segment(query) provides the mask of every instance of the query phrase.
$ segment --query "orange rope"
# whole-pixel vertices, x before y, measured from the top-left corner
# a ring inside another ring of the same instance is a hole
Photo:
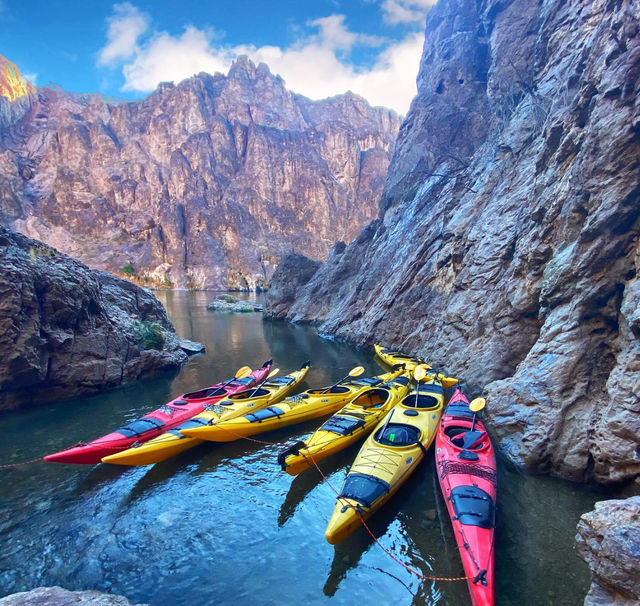
[[[358,516],[361,523],[377,545],[381,548],[383,552],[409,572],[422,580],[452,582],[469,580],[472,578],[467,576],[451,577],[444,577],[424,575],[407,565],[399,559],[381,543],[367,524],[360,509],[342,498],[339,491],[334,487],[319,466],[313,455],[301,453],[304,458],[309,459],[320,475],[324,483],[328,485],[342,504],[354,510]],[[279,443],[256,439],[240,435],[225,427],[221,423],[218,427],[238,437],[258,444],[277,446]]]

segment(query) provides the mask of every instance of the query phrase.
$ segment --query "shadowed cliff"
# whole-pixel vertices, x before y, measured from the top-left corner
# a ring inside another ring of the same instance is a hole
[[[280,314],[290,320],[316,322],[322,331],[366,346],[378,341],[416,353],[462,378],[470,392],[487,394],[491,428],[506,454],[519,465],[577,480],[618,481],[640,474],[640,311],[640,243],[640,5],[630,0],[508,1],[441,0],[429,14],[416,98],[401,129],[381,202],[380,215],[345,250],[337,249]]]

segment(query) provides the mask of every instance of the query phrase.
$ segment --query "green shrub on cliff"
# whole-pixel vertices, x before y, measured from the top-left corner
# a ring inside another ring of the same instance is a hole
[[[136,329],[138,334],[138,341],[144,350],[153,349],[162,350],[165,344],[165,339],[164,330],[158,323],[151,323],[148,321],[144,321],[137,323]]]
[[[122,269],[122,273],[128,276],[132,276],[136,273],[131,263],[128,263],[124,265]]]

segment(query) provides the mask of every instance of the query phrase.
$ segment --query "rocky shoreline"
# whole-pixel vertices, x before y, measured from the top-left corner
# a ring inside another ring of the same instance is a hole
[[[133,604],[127,598],[97,591],[70,591],[58,586],[51,587],[39,587],[29,591],[16,593],[0,598],[0,606],[152,606],[148,604]]]
[[[148,291],[107,273],[91,270],[81,263],[40,242],[0,227],[0,350],[4,351],[0,364],[0,410],[16,408],[84,394],[95,393],[166,370],[178,368],[187,361],[187,356],[161,303]],[[186,350],[203,349],[199,344],[183,343]]]

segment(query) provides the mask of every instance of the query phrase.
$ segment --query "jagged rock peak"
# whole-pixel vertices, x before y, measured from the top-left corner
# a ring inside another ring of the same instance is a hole
[[[95,267],[126,275],[140,284],[189,288],[254,288],[266,285],[282,252],[292,248],[316,259],[324,259],[336,240],[351,241],[361,227],[374,217],[399,126],[399,118],[388,110],[373,108],[352,95],[323,101],[311,101],[286,90],[283,79],[272,75],[268,68],[239,57],[227,75],[200,74],[174,85],[167,82],[141,101],[110,105],[97,96],[72,95],[59,90],[41,89],[28,113],[0,137],[0,223],[49,243]]]

